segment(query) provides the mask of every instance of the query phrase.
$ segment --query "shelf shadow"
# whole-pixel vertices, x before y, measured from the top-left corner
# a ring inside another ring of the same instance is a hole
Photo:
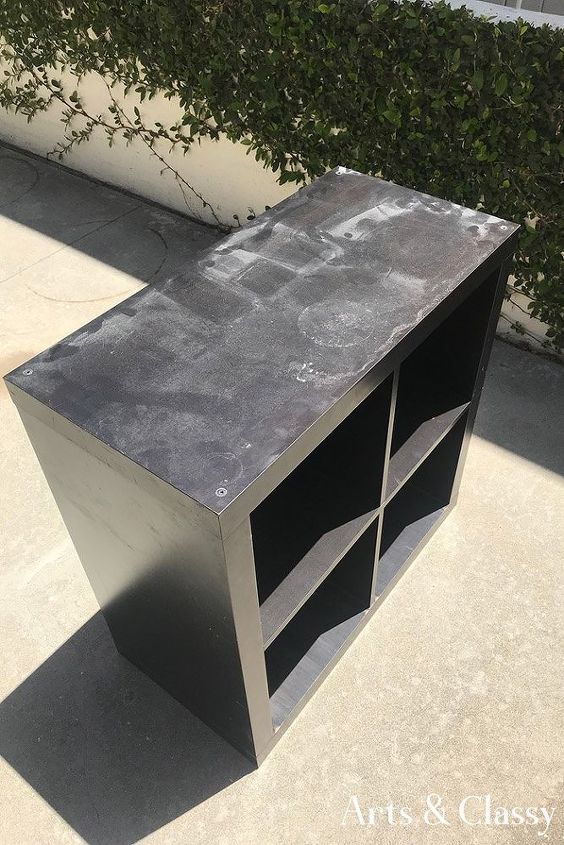
[[[117,653],[102,615],[97,613],[0,704],[0,752],[10,764],[90,845],[131,845],[255,769],[253,765]]]

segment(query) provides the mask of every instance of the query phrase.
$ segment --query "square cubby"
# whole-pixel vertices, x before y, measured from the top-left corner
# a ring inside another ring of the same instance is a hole
[[[467,417],[465,413],[430,454],[417,470],[395,494],[384,508],[380,554],[376,576],[376,595],[380,595],[410,559],[422,541],[444,514],[452,499],[455,476],[466,427]]]
[[[273,723],[275,730],[280,726],[303,697],[321,678],[347,640],[362,620],[370,604],[374,568],[377,525],[376,520],[361,536],[266,650],[265,654],[268,685]]]
[[[257,507],[250,516],[257,585],[264,641],[267,646],[287,620],[306,599],[372,521],[380,504],[386,440],[391,400],[391,377],[377,388]]]
[[[400,368],[389,469],[386,490],[387,499],[443,436],[447,433],[467,408],[472,398],[488,325],[495,295],[499,270],[496,270],[472,293],[405,359]]]

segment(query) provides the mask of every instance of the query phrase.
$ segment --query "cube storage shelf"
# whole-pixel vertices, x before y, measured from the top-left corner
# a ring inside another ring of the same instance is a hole
[[[6,377],[8,385],[120,651],[255,762],[260,763],[454,504],[518,228],[513,225],[340,167],[195,258],[182,275],[136,295]]]

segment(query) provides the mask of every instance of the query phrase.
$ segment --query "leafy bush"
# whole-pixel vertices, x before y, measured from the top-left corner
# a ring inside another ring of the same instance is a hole
[[[87,139],[95,126],[102,124],[111,143],[120,132],[127,140],[137,136],[157,152],[160,138],[187,149],[199,137],[224,135],[248,145],[250,153],[277,173],[279,181],[300,183],[342,164],[524,224],[515,261],[515,288],[531,297],[531,314],[549,324],[551,341],[560,347],[564,340],[564,286],[562,282],[562,225],[559,219],[564,142],[561,138],[564,31],[517,22],[494,23],[447,5],[389,1],[320,3],[301,0],[82,0],[79,4],[53,0],[4,0],[0,13],[0,28],[8,70],[0,87],[0,105],[34,115],[58,99],[64,102],[65,139],[60,154]],[[89,113],[78,92],[65,92],[54,68],[67,67],[79,75],[90,70],[134,89],[142,99],[159,91],[179,99],[184,112],[173,127],[145,126],[138,111],[130,121],[113,99],[110,120]]]

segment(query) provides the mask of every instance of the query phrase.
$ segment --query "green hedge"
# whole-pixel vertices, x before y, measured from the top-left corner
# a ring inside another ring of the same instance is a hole
[[[62,88],[48,67],[59,61],[79,73],[93,69],[133,87],[144,98],[159,90],[179,97],[185,111],[182,122],[172,127],[142,127],[141,116],[136,117],[129,136],[141,129],[188,147],[197,137],[224,134],[249,145],[249,151],[278,174],[279,182],[304,182],[338,163],[525,224],[516,257],[516,286],[532,298],[531,313],[548,323],[554,345],[564,342],[564,285],[562,281],[562,223],[559,219],[564,142],[561,138],[564,31],[520,22],[493,23],[440,3],[341,0],[338,4],[302,0],[86,0],[69,4],[47,0],[4,0],[0,10],[0,32],[15,63],[0,85],[0,105],[33,114],[50,105]],[[68,135],[63,150],[89,136],[83,126],[84,138]],[[81,109],[80,97],[70,91],[63,99]],[[18,73],[25,68],[36,73],[31,81]]]

